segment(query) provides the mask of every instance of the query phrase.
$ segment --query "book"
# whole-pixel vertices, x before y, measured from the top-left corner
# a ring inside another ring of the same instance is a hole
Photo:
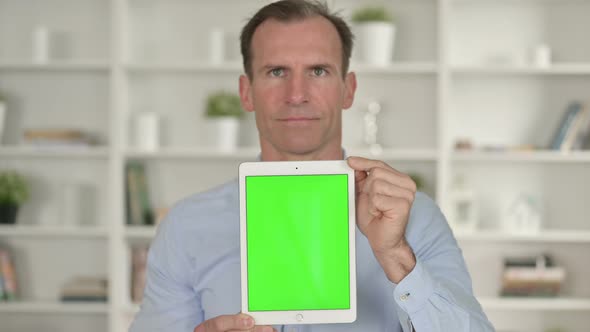
[[[8,250],[0,249],[0,275],[2,275],[3,293],[3,299],[10,301],[16,300],[17,296],[17,282],[16,275],[13,262]]]
[[[126,202],[127,220],[127,224],[132,225],[142,225],[141,216],[141,205],[138,194],[139,188],[134,168],[135,168],[135,164],[129,163],[126,167],[125,175],[126,179]]]
[[[590,149],[590,108],[586,102],[583,106],[585,114],[582,120],[579,128],[574,142],[572,146],[572,150],[577,150]]]
[[[138,169],[137,172],[138,191],[141,210],[141,218],[142,224],[147,225],[154,225],[154,215],[149,193],[147,177],[145,173],[145,169],[142,164]]]
[[[61,301],[85,301],[100,302],[107,301],[108,297],[108,282],[106,278],[98,277],[90,277],[78,276],[68,280],[61,289],[60,295]]]
[[[30,145],[38,147],[86,147],[97,144],[96,139],[90,134],[81,130],[75,129],[57,129],[47,128],[45,129],[26,129],[23,133],[23,137],[24,143]]]
[[[154,223],[153,210],[151,204],[147,179],[143,164],[135,162],[131,162],[127,164],[126,171],[126,196],[127,218],[127,224],[134,225],[153,225]]]
[[[0,302],[3,301],[6,295],[4,287],[4,280],[2,270],[0,270]],[[1,248],[0,251],[2,250]]]
[[[563,267],[554,266],[551,257],[547,255],[541,255],[534,257],[508,258],[503,262],[505,267],[502,276],[502,283],[501,296],[553,297],[558,295],[562,284],[565,279],[566,273]]]
[[[585,125],[589,110],[585,107],[582,104],[580,110],[579,110],[573,120],[572,124],[567,132],[564,140],[560,148],[561,151],[569,151],[573,150],[578,140],[578,137],[583,130],[583,126]]]
[[[579,112],[581,111],[582,107],[581,103],[577,102],[571,102],[568,106],[562,117],[550,143],[549,148],[553,150],[561,150],[562,146],[566,139],[568,135],[572,135],[572,126],[574,126],[574,123]]]
[[[513,267],[532,267],[534,268],[538,266],[552,267],[554,266],[553,259],[550,255],[544,254],[536,256],[513,257],[509,257],[504,259],[504,268]]]
[[[146,272],[148,251],[148,247],[133,247],[132,250],[131,293],[131,299],[133,303],[141,303],[143,299],[143,295],[146,282]]]

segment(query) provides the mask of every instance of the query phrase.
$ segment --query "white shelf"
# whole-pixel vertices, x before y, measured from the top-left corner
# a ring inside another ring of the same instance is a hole
[[[0,302],[0,313],[30,313],[37,314],[41,313],[52,314],[108,314],[108,303],[76,302],[53,302],[21,301],[16,301],[14,302]]]
[[[590,244],[590,230],[544,230],[536,234],[527,235],[511,234],[498,231],[486,231],[468,232],[454,231],[457,240],[468,242],[496,242],[507,243],[516,242],[539,243],[586,243]]]
[[[155,63],[143,63],[138,62],[134,63],[130,63],[125,66],[128,71],[134,73],[146,73],[169,72],[205,73],[208,72],[217,72],[234,73],[238,74],[243,72],[242,65],[240,62],[230,62],[217,64],[213,64],[201,62],[195,62]]]
[[[506,298],[480,297],[478,299],[484,310],[508,310],[531,311],[590,311],[590,299],[578,298]]]
[[[469,65],[452,66],[452,73],[466,75],[466,74],[473,75],[590,75],[590,64],[586,63],[573,63],[569,64],[565,63],[563,64],[555,64],[549,67],[521,66],[512,66],[508,65],[504,66],[499,65],[481,66],[467,66]]]
[[[252,159],[250,160],[256,159],[259,153],[259,148],[240,148],[234,151],[226,152],[213,148],[163,148],[155,151],[146,151],[135,149],[129,149],[125,152],[125,156],[129,159],[206,159],[229,159],[233,160]]]
[[[232,62],[217,64],[213,64],[198,62],[193,63],[189,62],[169,63],[130,63],[125,66],[128,71],[135,73],[179,72],[194,73],[204,73],[213,72],[234,73],[239,74],[243,73],[243,66],[241,62]],[[384,66],[359,63],[351,63],[351,70],[359,74],[436,74],[438,66],[434,63],[424,62],[410,62],[408,63],[392,63]]]
[[[0,146],[0,157],[23,158],[56,158],[54,159],[67,158],[96,159],[107,158],[109,154],[109,149],[105,147],[40,147],[18,146]]]
[[[125,237],[129,240],[134,240],[147,241],[151,240],[155,236],[157,227],[155,226],[133,226],[125,225]]]
[[[360,74],[436,74],[438,67],[436,63],[424,62],[406,62],[393,63],[383,66],[352,62],[350,65],[350,70]]]
[[[52,61],[45,64],[17,61],[12,62],[6,61],[0,61],[0,70],[23,71],[106,71],[110,70],[110,64],[105,61],[99,61],[95,60],[85,61],[79,61]]]
[[[474,151],[459,151],[453,152],[453,160],[464,162],[532,162],[555,163],[583,163],[590,162],[590,151],[573,151],[565,152],[545,150],[541,150],[537,151],[500,151],[496,152]]]
[[[259,148],[253,147],[251,148],[240,148],[232,152],[226,152],[220,151],[214,148],[165,148],[155,151],[145,151],[134,149],[129,149],[125,152],[125,156],[129,159],[220,159],[242,160],[245,159],[253,160],[257,158],[260,152]],[[361,156],[369,158],[388,160],[423,161],[436,161],[438,154],[437,150],[432,149],[384,149],[380,154],[374,154],[365,149],[346,149],[347,156]]]
[[[363,149],[356,149],[352,148],[346,150],[347,155],[352,156],[359,156],[374,159],[390,160],[403,161],[436,161],[438,157],[438,152],[434,149],[385,149],[379,154],[372,154],[369,150]]]
[[[6,236],[15,237],[55,237],[78,238],[106,238],[108,234],[107,230],[103,228],[91,227],[77,227],[55,226],[16,225],[0,225],[0,237]]]

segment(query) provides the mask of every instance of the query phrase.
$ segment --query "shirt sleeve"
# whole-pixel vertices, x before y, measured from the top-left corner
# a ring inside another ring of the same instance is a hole
[[[415,223],[423,226],[413,227],[406,235],[416,257],[416,264],[413,270],[394,287],[393,294],[395,298],[397,312],[403,332],[412,332],[412,327],[416,332],[471,331],[495,331],[473,294],[471,280],[461,252],[444,216],[438,207],[428,198],[427,208],[419,207],[422,211],[416,211],[416,217],[428,219]]]
[[[179,332],[192,331],[203,319],[203,314],[198,296],[191,286],[191,278],[193,274],[191,270],[190,257],[183,248],[180,225],[177,214],[171,212],[168,218],[160,224],[157,234],[149,250],[147,265],[147,278],[141,307],[130,328],[129,332],[139,332],[162,331]]]

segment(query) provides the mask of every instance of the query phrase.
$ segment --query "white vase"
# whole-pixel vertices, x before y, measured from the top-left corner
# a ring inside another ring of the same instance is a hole
[[[160,140],[159,136],[159,126],[160,120],[158,114],[154,112],[143,112],[136,115],[135,122],[135,137],[134,141],[136,148],[147,151],[154,151],[158,149]]]
[[[395,27],[392,23],[384,22],[368,22],[357,25],[357,39],[360,43],[359,47],[360,59],[364,63],[376,65],[386,65],[392,62],[395,42]]]
[[[223,63],[224,59],[225,51],[225,34],[223,29],[219,28],[212,28],[209,34],[209,62],[212,64],[219,64]]]
[[[6,115],[6,105],[4,102],[0,101],[0,144],[2,144],[2,140],[4,128],[4,126]]]
[[[48,28],[44,26],[36,26],[33,32],[33,62],[37,64],[45,64],[49,61],[50,55],[50,48],[51,42],[50,37],[50,32]]]
[[[220,151],[227,152],[235,151],[237,147],[238,140],[239,120],[234,117],[221,117],[210,120],[215,122],[216,134],[216,141],[217,147]]]

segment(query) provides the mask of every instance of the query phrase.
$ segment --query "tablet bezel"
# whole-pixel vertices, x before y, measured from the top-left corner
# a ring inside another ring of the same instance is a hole
[[[240,164],[239,169],[240,224],[241,283],[241,306],[242,312],[253,317],[257,325],[337,323],[350,323],[356,320],[357,305],[356,282],[356,255],[355,236],[356,226],[354,170],[350,168],[345,160],[335,160],[333,161],[295,161],[273,162],[247,162]],[[331,174],[344,174],[348,175],[349,210],[348,214],[349,224],[349,275],[350,309],[316,310],[274,311],[248,311],[248,294],[247,287],[248,283],[247,266],[246,201],[246,176],[298,175],[316,175],[318,174],[326,175]]]

